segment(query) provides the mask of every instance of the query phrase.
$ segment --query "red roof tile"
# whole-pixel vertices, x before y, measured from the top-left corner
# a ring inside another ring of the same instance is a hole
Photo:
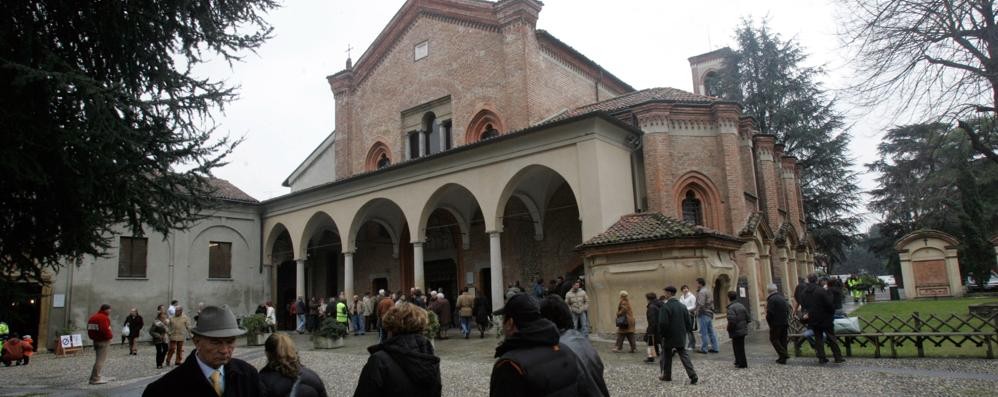
[[[735,238],[701,226],[696,226],[656,212],[624,215],[604,232],[599,234],[582,244],[577,248],[586,248],[627,243],[672,239],[710,236],[731,239]]]
[[[209,182],[215,190],[212,195],[212,197],[224,200],[233,201],[252,203],[259,203],[259,201],[249,195],[228,181],[220,178],[210,178]]]

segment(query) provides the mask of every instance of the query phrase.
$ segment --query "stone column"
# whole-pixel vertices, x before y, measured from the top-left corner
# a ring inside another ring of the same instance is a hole
[[[343,252],[344,260],[344,289],[347,299],[351,299],[354,294],[354,269],[353,252]]]
[[[500,231],[489,231],[490,251],[490,266],[491,288],[491,297],[493,309],[494,310],[504,307],[503,273],[501,256]]]
[[[746,267],[748,268],[749,290],[748,298],[751,306],[750,312],[755,322],[755,328],[759,329],[761,320],[765,317],[761,314],[761,297],[765,297],[765,290],[760,291],[759,275],[758,272],[757,259],[754,253],[746,254]],[[762,287],[767,288],[768,286]]]
[[[413,277],[414,287],[423,290],[424,288],[424,270],[423,247],[424,242],[418,241],[413,243]]]
[[[305,259],[296,259],[296,297],[305,297]]]

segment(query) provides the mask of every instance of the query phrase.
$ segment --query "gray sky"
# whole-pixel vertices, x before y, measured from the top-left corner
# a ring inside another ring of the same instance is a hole
[[[216,176],[227,179],[260,201],[289,192],[280,184],[334,128],[334,100],[325,77],[343,69],[349,44],[354,61],[363,53],[405,1],[399,0],[368,2],[332,0],[294,0],[267,16],[273,25],[275,36],[257,52],[230,68],[224,63],[205,65],[203,73],[241,86],[240,98],[228,106],[224,114],[218,116],[218,133],[247,138],[230,157],[230,164],[216,171]],[[845,52],[839,48],[836,14],[845,11],[827,0],[770,0],[644,1],[546,0],[537,25],[598,63],[637,89],[666,86],[692,91],[691,72],[686,58],[734,44],[733,31],[743,18],[768,19],[771,29],[786,38],[795,38],[810,54],[808,65],[824,65],[830,72],[824,81],[825,87],[836,91],[851,79]],[[860,171],[866,172],[862,165],[873,160],[883,125],[871,116],[860,119],[846,101],[839,106],[847,115],[853,136],[852,153]],[[864,190],[875,186],[871,176],[865,175],[859,181]]]

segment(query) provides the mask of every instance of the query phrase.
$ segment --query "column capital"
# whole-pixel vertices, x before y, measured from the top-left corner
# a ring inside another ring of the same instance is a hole
[[[419,246],[417,247],[422,247],[425,243],[425,241],[411,241],[411,243],[414,247]]]
[[[498,235],[502,233],[502,230],[492,230],[490,231],[486,231],[486,235],[487,234],[491,236],[494,235]]]
[[[306,261],[306,258],[296,258],[293,260],[297,263],[302,263]]]
[[[345,251],[341,253],[345,256],[353,256],[355,252],[353,251]]]

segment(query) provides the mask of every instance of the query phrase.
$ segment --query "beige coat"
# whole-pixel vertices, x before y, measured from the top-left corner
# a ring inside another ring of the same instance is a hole
[[[190,319],[185,315],[172,317],[169,326],[169,341],[184,341],[189,336],[191,327],[190,326]]]
[[[569,307],[572,313],[579,314],[588,310],[588,298],[585,290],[580,288],[576,291],[571,290],[566,293],[565,300],[566,303]]]
[[[466,292],[461,294],[458,298],[456,303],[458,311],[459,316],[464,317],[470,317],[473,315],[474,297],[470,293]]]

